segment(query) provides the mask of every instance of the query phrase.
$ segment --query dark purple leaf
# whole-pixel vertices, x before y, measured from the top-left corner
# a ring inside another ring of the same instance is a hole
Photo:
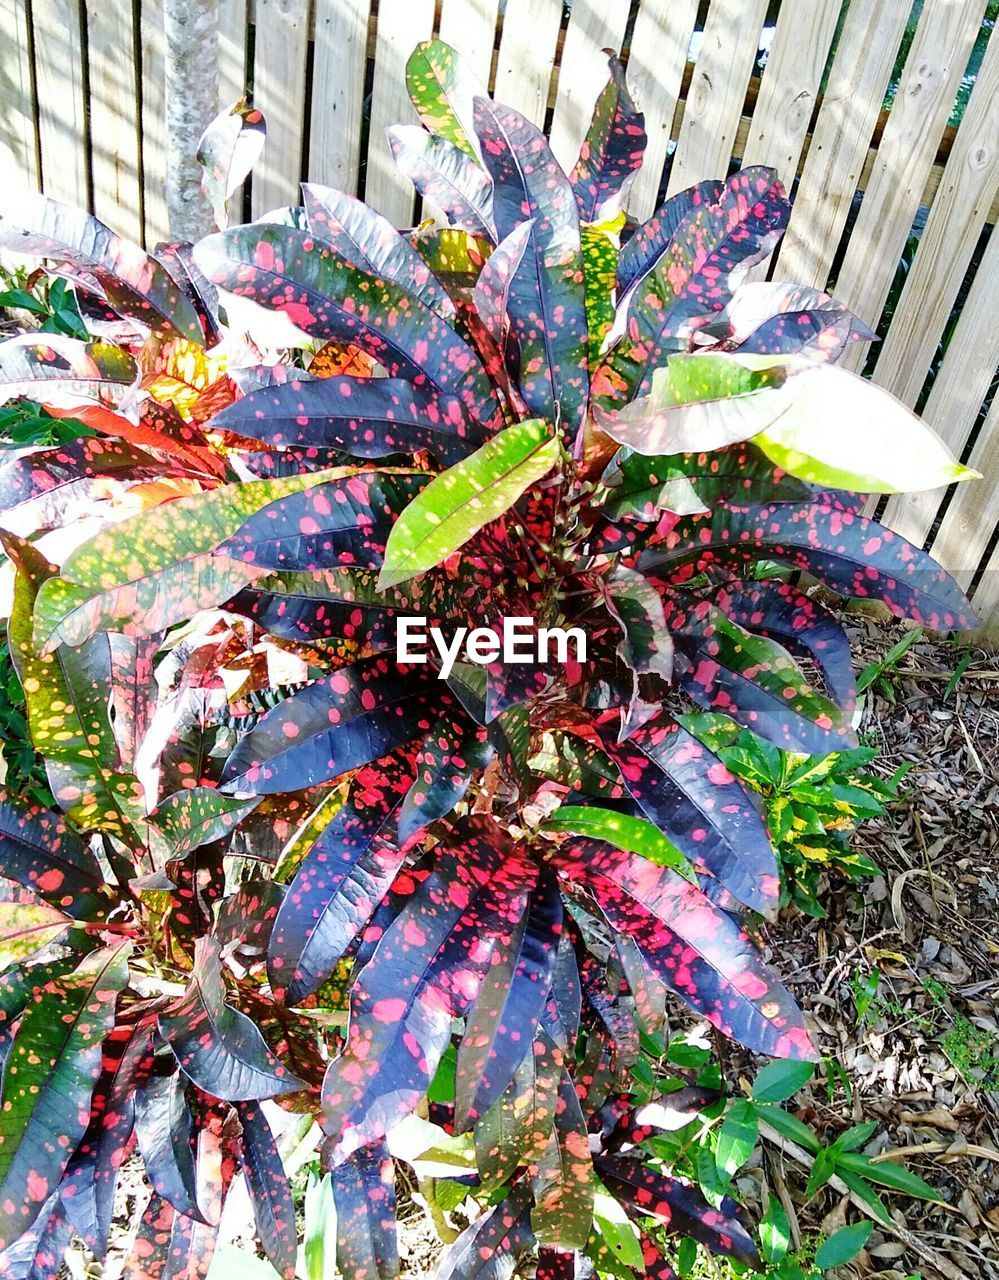
[[[465,1031],[457,1055],[455,1106],[455,1123],[459,1132],[466,1130],[503,1094],[531,1047],[548,997],[562,925],[562,902],[557,880],[546,867],[541,869],[521,920],[514,927],[511,947],[497,952],[466,1017]]]
[[[755,1267],[759,1265],[759,1258],[755,1245],[739,1218],[739,1206],[729,1197],[722,1197],[719,1207],[714,1209],[693,1185],[648,1168],[637,1158],[615,1155],[598,1157],[597,1168],[602,1181],[626,1205],[641,1216],[658,1218],[668,1229],[697,1240],[712,1252],[734,1258]]]
[[[349,667],[341,668],[281,702],[244,737],[226,761],[220,784],[225,791],[264,794],[298,790],[303,786],[319,784],[365,764],[430,729],[436,711],[445,701],[430,674],[419,679],[411,668],[407,675],[388,658],[375,655]]]
[[[639,567],[656,578],[666,572],[673,580],[690,576],[710,566],[748,563],[765,558],[778,559],[810,573],[843,596],[882,601],[896,616],[908,616],[935,630],[969,629],[976,622],[973,610],[953,579],[928,556],[899,535],[851,511],[829,505],[764,505],[715,509],[710,518],[691,518],[678,524],[664,539],[663,549],[656,548],[643,555]]]
[[[259,389],[221,411],[210,423],[214,429],[229,431],[276,447],[323,451],[338,450],[353,457],[370,458],[428,450],[449,466],[483,442],[482,428],[470,420],[459,397],[436,393],[401,379],[362,379],[344,375]]]
[[[237,1103],[237,1111],[242,1127],[243,1166],[259,1239],[265,1253],[283,1280],[294,1280],[296,1272],[297,1244],[297,1231],[291,1187],[272,1132],[265,1115],[256,1102]]]
[[[309,232],[277,225],[252,225],[207,237],[198,244],[197,260],[209,278],[223,288],[285,314],[292,323],[316,337],[346,341],[361,348],[383,365],[390,375],[421,379],[432,389],[460,396],[469,413],[489,430],[501,424],[499,406],[491,384],[475,351],[439,316],[398,285],[350,266],[331,246]]]
[[[104,876],[96,857],[60,816],[36,806],[29,806],[0,791],[0,863],[3,875],[25,886],[62,910],[84,919],[106,912],[111,900],[104,890]]]
[[[375,472],[352,475],[323,483],[279,499],[262,508],[242,524],[239,529],[217,548],[217,554],[243,560],[259,567],[276,570],[316,572],[337,567],[380,568],[389,534],[399,514],[427,483],[427,474],[381,474]]]
[[[154,1193],[142,1215],[126,1269],[129,1280],[206,1280],[214,1254],[219,1227],[200,1223],[177,1213],[170,1204]]]
[[[253,1021],[225,1003],[225,991],[218,942],[211,937],[200,937],[195,945],[195,965],[186,993],[158,1018],[159,1033],[166,1040],[185,1074],[205,1092],[214,1097],[232,1101],[260,1100],[295,1091],[304,1086],[270,1051]]]
[[[731,917],[711,904],[703,892],[668,868],[657,866],[638,855],[626,854],[607,845],[589,841],[563,846],[555,857],[560,870],[572,883],[588,885],[612,928],[632,935],[657,973],[677,994],[719,1030],[753,1050],[774,1056],[812,1059],[815,1055],[801,1016],[789,993],[765,967],[747,933]]]
[[[585,223],[601,222],[615,216],[621,205],[630,180],[640,169],[647,141],[643,113],[637,109],[630,95],[620,59],[611,54],[609,61],[611,78],[597,100],[591,124],[570,178],[578,205],[580,220]]]
[[[635,283],[652,269],[669,247],[681,223],[692,212],[704,207],[716,204],[725,191],[725,184],[717,180],[710,180],[693,185],[667,199],[647,221],[637,228],[622,247],[618,263],[617,286],[619,297],[623,297]]]
[[[387,128],[386,134],[393,157],[400,171],[412,182],[423,199],[439,208],[445,215],[451,225],[491,240],[496,237],[492,221],[492,183],[479,165],[447,139],[435,137],[416,125],[397,125]]]
[[[693,863],[713,875],[740,900],[760,911],[776,902],[779,886],[775,857],[763,822],[748,795],[718,758],[669,717],[638,727],[626,742],[615,743],[617,721],[609,717],[599,726],[605,748],[620,770],[625,786],[646,814]]]
[[[541,418],[562,424],[569,439],[573,439],[585,413],[588,393],[587,332],[578,212],[571,185],[552,154],[543,133],[517,112],[479,97],[475,102],[475,120],[484,163],[494,181],[494,213],[498,237],[505,238],[526,220],[534,220],[526,253],[510,284],[508,303],[511,331],[519,346],[519,387],[526,404]]]
[[[399,1273],[394,1164],[384,1143],[356,1150],[331,1172],[331,1189],[337,1213],[336,1259],[340,1274],[355,1280],[395,1280]]]
[[[287,892],[275,922],[269,946],[268,967],[272,987],[291,1003],[299,1003],[315,991],[327,978],[365,925],[387,892],[406,854],[385,834],[413,781],[412,761],[405,756],[377,762],[360,770],[352,781],[346,801],[306,853]]]
[[[55,1280],[61,1272],[64,1256],[72,1235],[72,1227],[60,1197],[53,1194],[46,1203],[30,1229],[0,1255],[0,1274],[7,1280]]]
[[[525,1187],[513,1187],[508,1197],[486,1212],[449,1247],[435,1275],[434,1280],[511,1280],[520,1257],[533,1247],[535,1239],[530,1223],[529,1198]]]
[[[156,1193],[171,1204],[178,1212],[201,1221],[205,1220],[197,1201],[197,1181],[192,1140],[195,1125],[187,1102],[185,1078],[175,1070],[169,1076],[154,1076],[135,1095],[135,1134],[149,1181]]]
[[[465,794],[475,773],[486,766],[492,757],[493,749],[481,730],[449,717],[441,717],[423,741],[416,758],[417,776],[403,802],[398,821],[398,840],[403,844],[419,830],[451,812]]]

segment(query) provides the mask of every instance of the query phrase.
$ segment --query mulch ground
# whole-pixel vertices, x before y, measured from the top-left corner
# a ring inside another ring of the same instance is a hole
[[[876,1228],[865,1251],[840,1275],[858,1277],[999,1280],[999,1024],[997,1020],[999,937],[999,657],[923,638],[907,651],[895,671],[867,692],[859,733],[881,753],[876,767],[889,776],[904,762],[912,762],[899,804],[884,818],[864,826],[857,840],[883,873],[856,886],[838,879],[827,888],[828,917],[813,921],[792,910],[764,928],[767,952],[808,1015],[828,1062],[795,1100],[799,1115],[830,1141],[851,1125],[876,1120],[880,1128],[864,1154],[892,1158],[904,1151],[906,1166],[926,1179],[941,1196],[938,1204],[886,1193],[894,1226]],[[737,1179],[738,1193],[753,1214],[761,1212],[769,1190],[780,1196],[798,1242],[863,1217],[842,1186],[831,1185],[806,1201],[807,1154],[773,1134]],[[432,1275],[441,1250],[424,1210],[410,1199],[399,1207],[404,1274],[416,1280]],[[880,658],[906,633],[901,626],[855,617],[848,623],[859,669]],[[725,1051],[728,1078],[750,1080],[753,1065],[730,1048]],[[123,1222],[105,1276],[119,1275],[130,1224]],[[101,1275],[78,1254],[66,1276]],[[947,692],[949,679],[966,651],[971,659],[956,687]]]

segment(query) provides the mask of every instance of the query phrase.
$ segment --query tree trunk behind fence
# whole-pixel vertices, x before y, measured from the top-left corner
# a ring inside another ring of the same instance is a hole
[[[194,241],[213,229],[211,207],[201,190],[201,170],[196,158],[197,143],[204,129],[217,113],[219,0],[164,0],[167,136],[166,197],[170,231],[173,238]]]

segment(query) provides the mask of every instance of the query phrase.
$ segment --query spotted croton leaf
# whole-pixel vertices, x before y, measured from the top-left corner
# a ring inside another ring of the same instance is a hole
[[[243,1102],[236,1105],[242,1129],[242,1164],[252,1205],[257,1232],[265,1253],[283,1280],[295,1280],[297,1253],[297,1227],[290,1183],[269,1124],[257,1102]]]
[[[60,577],[52,579],[41,588],[35,610],[35,641],[43,652],[60,643],[79,645],[99,630],[117,630],[129,635],[149,634],[186,619],[200,609],[216,605],[265,572],[244,561],[214,554],[214,550],[257,510],[280,497],[321,482],[329,473],[226,485],[208,492],[181,498],[107,528],[71,553],[63,563]]]
[[[637,674],[654,674],[669,682],[673,671],[673,645],[659,592],[637,571],[618,564],[602,581],[606,606],[622,634],[617,651],[623,662]]]
[[[478,97],[475,103],[475,123],[484,162],[494,182],[494,213],[498,237],[505,238],[527,219],[533,221],[526,252],[510,283],[507,310],[519,351],[518,386],[532,413],[563,426],[569,439],[573,439],[585,416],[589,386],[587,330],[578,211],[572,187],[551,152],[543,133],[518,112]]]
[[[222,411],[212,422],[213,429],[228,431],[271,446],[335,449],[355,457],[371,458],[428,450],[447,465],[458,460],[483,441],[482,427],[469,419],[458,396],[438,394],[401,379],[363,379],[340,376],[301,382],[294,381],[274,388],[260,388]]]
[[[55,1280],[61,1269],[64,1254],[72,1236],[73,1228],[68,1218],[60,1196],[54,1193],[46,1202],[31,1228],[0,1254],[0,1273],[8,1280]]]
[[[257,800],[242,801],[220,794],[217,790],[207,787],[195,787],[175,792],[162,801],[150,816],[150,823],[162,837],[171,858],[180,857],[203,845],[209,844],[227,835],[258,804]]]
[[[118,314],[134,319],[149,328],[198,341],[203,335],[198,314],[180,286],[164,267],[135,244],[115,234],[106,225],[84,211],[15,186],[5,192],[0,212],[0,246],[18,253],[36,255],[81,269],[75,281],[100,294]]]
[[[90,850],[57,814],[12,798],[6,791],[0,793],[0,862],[5,877],[25,886],[53,905],[77,918],[91,919],[106,911],[113,899],[101,891],[104,879],[99,863]]]
[[[8,629],[12,659],[25,694],[32,743],[44,756],[51,787],[57,802],[80,829],[110,831],[134,849],[145,845],[145,809],[141,785],[123,765],[110,714],[113,697],[111,644],[107,635],[96,636],[74,651],[61,645],[54,653],[40,654],[34,644],[32,618],[40,593],[56,571],[32,545],[4,533],[3,545],[17,568],[13,604]],[[38,888],[58,901],[73,892],[58,882],[67,869],[57,864],[38,871],[50,888],[37,879]],[[73,912],[101,911],[98,902],[89,893],[73,902]],[[31,876],[33,864],[14,859],[12,864]],[[85,857],[79,864],[93,869],[92,859]],[[103,877],[95,872],[98,885]],[[75,890],[84,887],[73,881]]]
[[[446,1252],[436,1273],[435,1280],[511,1280],[520,1257],[533,1248],[535,1239],[530,1223],[530,1202],[528,1190],[523,1186],[514,1186],[506,1198],[483,1214]]]
[[[397,125],[386,129],[386,136],[397,167],[412,182],[423,199],[442,211],[451,225],[473,234],[495,240],[495,232],[492,221],[492,184],[487,174],[466,152],[446,139],[429,134],[417,126]]]
[[[442,40],[423,41],[416,46],[406,65],[406,82],[411,100],[424,125],[432,134],[449,142],[473,160],[478,160],[478,145],[474,125],[474,97],[486,91],[456,50]]]
[[[272,1053],[252,1020],[227,1004],[218,943],[215,939],[206,936],[198,939],[195,948],[194,967],[186,993],[158,1017],[158,1029],[186,1075],[209,1095],[231,1101],[261,1100],[296,1091],[303,1085]]]
[[[205,1219],[197,1201],[197,1182],[193,1144],[194,1121],[186,1097],[186,1079],[175,1070],[171,1075],[153,1077],[135,1095],[135,1132],[148,1179],[156,1193],[171,1204],[177,1212],[200,1221]]]
[[[575,790],[607,800],[616,799],[625,794],[620,772],[608,755],[592,744],[564,734],[543,736],[540,748],[529,758],[530,767],[537,772]]]
[[[536,1280],[574,1280],[577,1274],[576,1265],[576,1255],[572,1252],[566,1252],[553,1247],[543,1247],[539,1249]]]
[[[543,825],[544,830],[586,836],[611,844],[625,852],[635,853],[661,866],[669,866],[689,880],[692,876],[689,860],[663,834],[655,825],[646,819],[623,812],[594,805],[573,805],[563,804]]]
[[[370,354],[393,376],[423,379],[430,388],[459,395],[473,417],[489,429],[499,424],[499,406],[493,388],[476,353],[447,322],[401,286],[349,265],[331,246],[310,232],[277,225],[254,225],[207,237],[197,246],[197,258],[206,275],[223,289],[283,314],[291,323],[313,336],[350,342]]]
[[[298,868],[275,921],[268,952],[268,969],[272,985],[290,1004],[302,1001],[321,985],[367,923],[391,885],[406,855],[387,834],[412,783],[414,766],[406,754],[398,754],[357,771],[343,805],[318,832]]]
[[[815,664],[830,695],[847,717],[852,716],[856,702],[856,685],[850,645],[842,626],[823,605],[789,584],[775,580],[756,582],[729,582],[718,588],[713,598],[715,603],[732,621],[749,630],[776,640],[792,653],[808,658]]]
[[[620,59],[613,55],[609,58],[610,80],[596,101],[593,118],[570,178],[579,208],[580,221],[588,223],[601,222],[619,211],[630,181],[640,168],[647,140],[642,112],[637,109],[630,95]]]
[[[52,448],[36,450],[13,457],[0,468],[0,526],[16,534],[27,537],[41,529],[66,525],[84,515],[92,514],[96,502],[136,480],[153,478],[164,473],[164,464],[151,455],[124,442],[94,437],[83,437]]]
[[[775,857],[762,820],[748,795],[717,757],[668,716],[640,727],[624,742],[616,742],[617,718],[609,714],[598,728],[606,750],[619,769],[625,785],[645,813],[694,864],[714,876],[742,902],[763,911],[777,899],[778,883]]]
[[[356,1151],[332,1171],[331,1186],[337,1217],[336,1258],[340,1274],[359,1280],[394,1280],[399,1274],[399,1257],[396,1222],[395,1166],[383,1142]]]
[[[257,567],[276,570],[317,572],[336,567],[378,568],[382,562],[391,528],[401,512],[425,489],[428,478],[425,473],[397,474],[360,471],[277,499],[255,513],[217,549],[217,555],[245,561]]]
[[[323,1087],[322,1126],[333,1140],[336,1162],[382,1137],[392,1125],[409,1113],[423,1096],[450,1037],[452,1015],[476,990],[491,959],[489,908],[502,884],[497,877],[504,854],[472,829],[459,837],[460,856],[446,851],[382,937],[374,954],[353,985],[348,1040],[342,1054],[330,1064]]]
[[[508,510],[527,489],[551,470],[559,457],[559,443],[544,420],[529,419],[506,428],[464,460],[433,479],[401,515],[390,534],[378,583],[380,588],[392,587],[440,564],[485,526]]]
[[[212,205],[217,226],[224,228],[227,224],[227,203],[259,159],[266,137],[266,121],[261,111],[243,98],[216,116],[199,139],[196,157],[203,170],[202,185]]]
[[[305,182],[301,187],[309,227],[352,266],[397,285],[420,300],[438,315],[450,319],[455,315],[454,303],[420,255],[389,221],[357,198],[332,188]]]
[[[824,755],[857,744],[846,712],[816,690],[788,652],[774,640],[747,631],[727,615],[718,605],[706,600],[697,602],[687,611],[671,606],[668,620],[677,648],[677,677],[691,698],[705,710],[722,712],[787,751]]]
[[[787,385],[788,371],[783,363],[751,368],[734,356],[712,353],[669,355],[665,366],[652,371],[648,392],[611,413],[594,404],[594,416],[601,429],[613,439],[644,455],[668,455],[720,449],[755,437],[787,411],[793,392]]]
[[[586,1124],[573,1082],[563,1068],[559,1085],[553,1130],[531,1178],[535,1202],[531,1215],[532,1227],[540,1243],[567,1251],[582,1249],[589,1237],[593,1219],[594,1179]]]
[[[734,1258],[755,1267],[760,1263],[756,1247],[739,1217],[739,1207],[730,1197],[724,1196],[715,1209],[693,1185],[650,1169],[640,1160],[622,1154],[597,1157],[596,1166],[604,1184],[641,1217],[655,1217],[668,1227],[702,1243],[710,1252]]]
[[[423,668],[399,668],[387,657],[375,655],[349,667],[339,669],[288,698],[266,714],[242,740],[226,761],[221,780],[223,790],[261,795],[294,790],[331,779],[363,765],[429,730],[434,718],[429,707],[441,699]]]
[[[872,341],[877,336],[863,322],[829,294],[809,287],[785,283],[756,281],[738,286],[720,318],[702,332],[718,337],[726,348],[749,354],[793,355],[806,354],[815,360],[835,362],[851,341]]]
[[[154,1192],[141,1217],[130,1256],[126,1265],[130,1280],[164,1280],[174,1276],[188,1280],[206,1280],[214,1255],[218,1232],[217,1226],[205,1225],[179,1213],[166,1201]]]
[[[667,199],[645,223],[641,224],[627,240],[621,251],[617,274],[618,295],[622,297],[653,268],[669,247],[680,225],[688,214],[706,206],[715,205],[725,191],[725,182],[710,180],[693,185]]]
[[[455,1123],[458,1131],[465,1131],[503,1095],[522,1061],[529,1054],[549,992],[561,928],[562,904],[557,882],[548,869],[537,870],[526,863],[525,880],[534,884],[522,915],[514,927],[510,949],[498,950],[466,1017],[465,1032],[458,1050],[455,1083]]]
[[[33,1224],[62,1177],[74,1148],[83,1136],[89,1120],[91,1095],[101,1070],[101,1043],[114,1021],[116,997],[127,981],[130,943],[93,951],[73,973],[57,978],[37,991],[31,1004],[25,1009],[4,1067],[0,1113],[0,1248],[5,1248]],[[54,1135],[62,1136],[66,1143],[54,1141]]]
[[[29,958],[59,938],[72,923],[71,918],[46,902],[5,902],[0,902],[0,969],[6,969],[17,962]]]
[[[0,403],[22,397],[57,408],[74,409],[89,402],[116,405],[126,398],[135,385],[138,375],[135,363],[125,351],[110,343],[85,341],[59,334],[47,334],[42,338],[32,332],[8,338],[0,343]]]
[[[585,283],[585,301],[589,339],[589,357],[591,370],[598,361],[603,342],[612,328],[616,311],[614,294],[616,269],[619,253],[617,242],[618,223],[623,222],[623,213],[617,222],[601,224],[582,224],[581,237]]]
[[[122,412],[92,403],[71,410],[49,406],[49,413],[57,417],[70,417],[97,431],[170,459],[175,473],[215,483],[229,475],[226,461],[211,445],[199,425],[184,420],[172,405],[160,403],[150,397],[142,400],[138,407],[138,421],[134,422]]]
[[[504,340],[508,324],[509,299],[512,282],[528,250],[534,227],[534,219],[517,224],[500,242],[484,264],[475,284],[473,295],[474,310],[483,328],[498,344]]]
[[[451,812],[465,794],[475,773],[487,765],[493,754],[493,748],[481,731],[442,716],[423,740],[416,758],[417,777],[404,799],[398,818],[398,840],[403,844],[419,830]]]
[[[476,1164],[484,1186],[490,1189],[502,1185],[520,1165],[534,1166],[544,1153],[553,1127],[563,1064],[563,1053],[543,1027],[538,1032],[501,1096],[476,1122],[474,1132]]]
[[[952,578],[926,554],[889,529],[843,508],[820,504],[809,505],[789,504],[718,508],[710,516],[682,521],[665,537],[663,549],[652,549],[639,560],[642,570],[657,578],[665,571],[675,579],[716,564],[744,564],[765,558],[780,560],[811,573],[843,596],[882,601],[895,615],[911,617],[938,631],[974,626],[974,611]]]
[[[75,968],[79,959],[79,954],[67,954],[62,959],[28,965],[17,965],[0,974],[0,1071],[12,1043],[19,1017],[38,989],[67,974]]]
[[[679,996],[726,1035],[754,1050],[774,1056],[813,1059],[815,1055],[801,1016],[789,993],[766,968],[746,931],[727,914],[713,905],[701,890],[667,868],[655,866],[639,856],[589,842],[565,845],[554,857],[562,873],[575,882],[588,885],[613,929],[632,935],[656,972]]]
[[[106,1254],[119,1171],[130,1150],[133,1133],[136,1091],[148,1078],[154,1066],[153,1041],[153,1019],[146,1018],[138,1023],[119,1023],[104,1040],[100,1075],[91,1099],[90,1123],[70,1161],[60,1187],[60,1195],[76,1232],[98,1259],[103,1260]]]
[[[716,203],[694,205],[683,217],[654,266],[642,278],[641,287],[629,293],[625,335],[594,376],[594,391],[603,402],[610,395],[624,401],[650,393],[653,372],[663,366],[668,355],[682,349],[681,333],[687,326],[724,308],[731,294],[733,272],[745,269],[769,255],[786,224],[791,209],[774,171],[759,166],[748,168],[730,177]]]

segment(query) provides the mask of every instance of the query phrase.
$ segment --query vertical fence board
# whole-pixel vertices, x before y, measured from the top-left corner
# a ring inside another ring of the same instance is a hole
[[[316,0],[314,35],[315,50],[311,110],[310,148],[308,174],[310,180],[355,194],[358,186],[364,81],[366,64],[369,0]]]
[[[412,185],[395,167],[385,136],[385,128],[398,123],[415,123],[418,118],[409,98],[405,77],[406,62],[416,44],[432,35],[434,19],[434,0],[382,0],[379,6],[376,49],[365,187],[365,199],[399,227],[410,225],[413,219],[415,195]]]
[[[115,230],[133,240],[141,241],[143,231],[140,214],[138,102],[138,90],[133,41],[133,15],[130,0],[87,0],[87,44],[89,64],[89,101],[94,213]]]
[[[308,0],[256,0],[254,59],[254,103],[263,111],[268,123],[268,142],[252,177],[252,210],[255,218],[276,207],[299,203],[302,166],[309,8]]]
[[[785,186],[790,189],[795,177],[815,102],[844,0],[816,0],[810,5],[783,5],[777,20],[773,42],[763,74],[742,160],[744,165],[764,164],[774,167]]]
[[[996,323],[995,302],[999,281],[999,227],[992,234],[922,415],[957,456],[962,453],[988,391],[999,360],[999,327]],[[922,546],[929,534],[943,495],[941,489],[921,493],[897,495],[889,498],[883,521],[916,545]],[[999,485],[999,460],[995,460],[987,484]]]
[[[945,168],[944,174],[888,331],[879,353],[873,379],[911,406],[916,403],[937,346],[955,304],[961,284],[999,184],[999,38],[992,37]]]
[[[594,105],[608,78],[607,47],[619,53],[624,36],[630,5],[629,0],[574,0],[560,60],[558,87],[550,134],[552,150],[567,172],[574,165],[591,120]]]
[[[702,180],[727,176],[747,90],[757,54],[759,38],[768,8],[767,0],[712,0],[689,90],[668,186],[668,195]]]
[[[155,175],[164,175],[166,168],[167,120],[165,83],[165,36],[163,20],[163,0],[143,0],[141,9],[142,51],[142,122],[141,149],[144,181],[144,228],[145,244],[150,248],[169,238],[169,224],[164,182],[155,180]]]
[[[0,125],[0,177],[4,182],[23,187],[38,187],[36,137],[29,60],[26,6],[25,0],[0,0]]]
[[[456,49],[484,86],[488,86],[490,80],[500,0],[443,0],[438,37]]]
[[[937,0],[924,8],[877,153],[878,159],[851,235],[835,287],[838,298],[874,327],[879,320],[908,237],[934,157],[984,15],[984,0]],[[863,366],[869,344],[853,343],[843,355],[842,367],[859,371]]]
[[[46,193],[54,198],[85,207],[89,205],[81,31],[79,6],[72,0],[34,0],[32,8],[39,115],[39,134],[43,182]]]
[[[884,4],[883,0],[852,0],[797,190],[794,210],[780,250],[779,277],[820,288],[824,287],[854,196],[908,17],[909,3]]]
[[[628,66],[628,81],[636,103],[644,112],[648,141],[644,165],[634,181],[628,200],[628,209],[632,216],[642,221],[648,218],[655,210],[690,42],[696,21],[698,5],[697,0],[642,0],[632,35]]]
[[[980,581],[974,593],[972,603],[983,625],[994,638],[999,621],[999,547],[993,551]]]
[[[999,396],[993,402],[971,454],[968,464],[983,472],[984,480],[964,482],[959,486],[943,518],[931,548],[931,554],[945,565],[963,588],[969,587],[980,562],[988,547],[999,519],[999,486],[989,483],[989,470],[993,473],[999,458]]]
[[[247,85],[247,70],[246,63],[248,24],[247,0],[220,0],[219,7],[218,62],[219,83],[218,106],[220,111],[227,108],[244,96]]]
[[[498,55],[495,91],[495,100],[515,108],[539,126],[543,125],[547,109],[552,70],[554,64],[562,16],[562,0],[507,0]]]

